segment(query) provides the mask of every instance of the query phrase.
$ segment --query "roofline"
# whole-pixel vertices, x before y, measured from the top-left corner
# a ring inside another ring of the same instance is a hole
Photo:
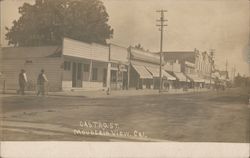
[[[145,50],[140,49],[133,46],[129,46],[130,49],[133,49],[144,52],[144,53],[148,53],[155,54],[153,52]]]
[[[20,46],[14,47],[1,47],[1,49],[9,49],[18,48],[16,49],[21,48],[35,48],[48,47],[62,47],[62,45],[44,45],[42,46],[22,46],[18,47]]]
[[[166,52],[161,52],[163,53],[195,53],[195,51],[164,51]],[[160,52],[156,52],[154,53],[159,54]]]

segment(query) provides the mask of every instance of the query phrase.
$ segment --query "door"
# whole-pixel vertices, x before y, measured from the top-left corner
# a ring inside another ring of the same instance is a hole
[[[76,80],[77,82],[76,75],[77,69],[76,64],[77,63],[73,62],[73,66],[72,69],[73,67],[72,72],[72,87],[76,87]]]
[[[77,66],[77,76],[76,87],[82,87],[83,73],[83,64],[82,63],[78,63]]]
[[[83,65],[82,63],[78,63],[74,62],[73,64],[72,77],[72,87],[82,87],[83,73]]]
[[[103,70],[103,86],[106,87],[107,85],[107,69],[105,67]]]

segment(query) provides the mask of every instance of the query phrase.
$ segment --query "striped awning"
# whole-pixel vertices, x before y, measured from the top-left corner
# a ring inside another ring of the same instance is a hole
[[[163,76],[167,78],[167,80],[176,80],[176,78],[168,73],[167,71],[163,70]]]
[[[145,66],[147,70],[151,73],[153,77],[159,77],[159,68],[154,67],[150,66]]]
[[[174,72],[174,74],[175,74],[179,81],[183,82],[187,82],[188,80],[186,76],[181,72]]]
[[[159,77],[160,76],[160,72],[159,68],[154,67],[150,66],[145,66],[148,71],[154,76],[152,77]],[[163,69],[162,70],[162,77],[166,78],[168,80],[176,80],[176,78],[171,75]]]
[[[140,65],[136,65],[132,64],[133,68],[136,70],[139,75],[141,79],[152,79],[153,77],[145,67]]]

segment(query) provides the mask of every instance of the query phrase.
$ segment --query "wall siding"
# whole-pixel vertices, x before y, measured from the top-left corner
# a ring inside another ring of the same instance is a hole
[[[91,44],[86,43],[70,39],[65,38],[63,44],[63,55],[82,58],[95,60],[100,61],[108,62],[109,56],[109,47],[107,46],[102,45],[93,43]]]
[[[110,47],[110,53],[111,53],[110,55],[110,59],[115,61],[119,61],[124,63],[128,63],[128,53],[127,48],[125,48],[111,44]]]
[[[20,72],[21,68],[26,70],[27,77],[28,79],[27,90],[35,90],[36,88],[37,78],[42,68],[43,69],[44,69],[47,77],[49,81],[48,83],[49,85],[49,91],[60,91],[62,86],[62,70],[61,65],[62,67],[62,62],[61,58],[30,58],[29,60],[33,61],[31,62],[33,63],[26,63],[26,59],[15,59],[3,60],[0,66],[0,71],[3,72],[6,80],[6,89],[18,89],[18,76]]]

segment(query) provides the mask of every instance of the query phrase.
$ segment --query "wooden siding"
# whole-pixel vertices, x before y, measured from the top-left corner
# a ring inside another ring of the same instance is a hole
[[[110,59],[116,61],[124,63],[128,63],[128,52],[127,48],[126,48],[112,44],[110,46]]]
[[[61,83],[62,77],[62,70],[61,65],[62,67],[62,62],[61,58],[35,58],[33,59],[31,58],[28,60],[33,62],[31,63],[26,63],[26,60],[22,59],[8,59],[1,61],[0,67],[0,71],[4,74],[6,81],[6,89],[18,89],[18,76],[20,72],[21,69],[25,69],[26,71],[27,76],[28,80],[27,90],[34,90],[36,89],[36,85],[38,74],[40,73],[41,69],[44,69],[47,77],[49,81],[49,90],[52,91],[60,91],[62,86],[61,87],[62,81]]]
[[[63,42],[63,55],[69,56],[82,58],[95,60],[97,61],[101,61],[108,62],[109,60],[109,47],[107,46],[102,45],[94,43],[90,44],[74,40],[66,38],[65,38]]]

